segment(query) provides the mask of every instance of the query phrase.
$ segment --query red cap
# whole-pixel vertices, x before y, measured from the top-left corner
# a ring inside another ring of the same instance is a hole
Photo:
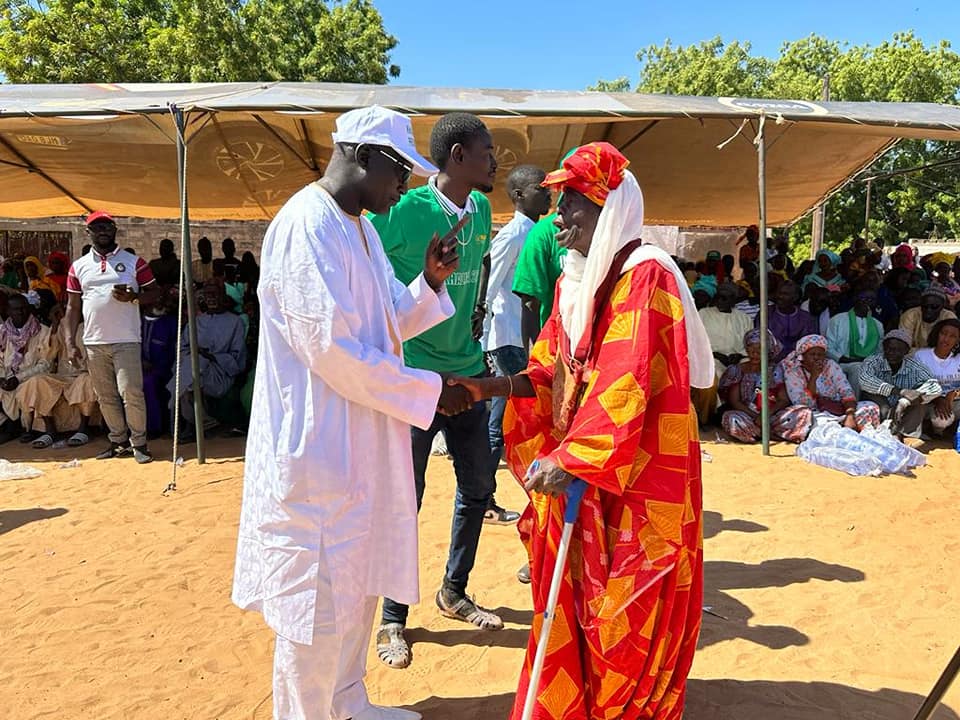
[[[114,218],[111,215],[104,211],[95,211],[88,215],[84,223],[88,226],[95,222],[102,220],[110,221],[111,222],[115,222]]]

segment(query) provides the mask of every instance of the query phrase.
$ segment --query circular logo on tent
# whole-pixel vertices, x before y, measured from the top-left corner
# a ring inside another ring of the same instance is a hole
[[[729,108],[754,112],[759,112],[763,111],[771,115],[784,114],[799,115],[825,115],[829,112],[824,108],[814,103],[800,100],[779,100],[744,98],[719,97],[719,102]]]
[[[525,134],[509,128],[494,128],[491,132],[495,148],[495,155],[499,172],[504,178],[513,169],[522,162],[529,152],[529,142]]]
[[[271,145],[257,141],[240,141],[230,143],[229,148],[221,148],[217,154],[216,161],[220,170],[229,177],[239,179],[242,173],[247,174],[257,181],[261,182],[272,179],[278,176],[284,168],[284,160],[281,152]]]

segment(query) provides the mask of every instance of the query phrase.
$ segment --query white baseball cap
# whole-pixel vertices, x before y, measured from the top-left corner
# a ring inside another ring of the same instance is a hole
[[[368,144],[390,147],[410,164],[414,174],[424,177],[428,177],[438,173],[438,169],[422,157],[416,150],[411,122],[407,116],[395,111],[379,106],[370,106],[349,111],[339,116],[336,122],[336,131],[331,135],[334,143]]]

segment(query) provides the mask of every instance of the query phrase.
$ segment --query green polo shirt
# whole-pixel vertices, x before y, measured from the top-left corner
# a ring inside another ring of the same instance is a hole
[[[558,245],[556,239],[558,228],[553,224],[558,214],[552,213],[537,222],[529,232],[517,261],[512,289],[514,293],[528,295],[537,299],[540,304],[540,322],[541,328],[548,320],[552,312],[554,301],[555,285],[562,271],[562,259],[568,250]]]
[[[484,372],[485,366],[480,342],[473,339],[471,318],[476,306],[483,257],[489,252],[492,218],[490,203],[482,193],[475,191],[471,193],[475,211],[458,235],[459,269],[446,280],[447,290],[456,309],[454,316],[404,343],[405,364],[415,368],[466,375],[476,375]],[[428,186],[424,185],[407,192],[387,214],[368,216],[381,237],[384,249],[399,281],[407,285],[423,271],[426,249],[434,233],[444,235],[456,224],[457,218],[448,214]]]

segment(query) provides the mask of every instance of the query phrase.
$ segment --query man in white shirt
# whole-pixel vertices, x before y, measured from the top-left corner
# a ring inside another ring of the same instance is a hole
[[[515,209],[514,217],[492,239],[490,251],[490,269],[485,300],[486,314],[482,339],[482,347],[495,374],[499,376],[509,376],[523,371],[528,363],[521,332],[522,301],[512,291],[514,275],[519,255],[528,234],[536,222],[550,209],[551,191],[541,185],[546,173],[534,165],[522,165],[512,170],[507,179],[507,190]],[[497,397],[491,400],[488,428],[491,457],[491,471],[495,474],[503,453],[502,419],[506,404],[506,398]],[[485,522],[499,524],[513,524],[519,519],[519,513],[501,508],[492,502],[485,516]]]
[[[728,280],[720,285],[710,306],[702,308],[699,313],[710,342],[715,361],[716,379],[712,388],[693,388],[690,393],[701,426],[709,425],[717,404],[719,380],[727,366],[738,363],[746,356],[743,340],[746,333],[753,328],[753,318],[734,307],[738,297],[738,287]]]
[[[417,505],[409,427],[429,428],[437,411],[455,415],[471,406],[470,398],[437,373],[405,366],[401,343],[454,315],[444,282],[459,266],[456,237],[464,222],[427,244],[422,272],[406,287],[397,282],[377,232],[362,211],[385,213],[404,195],[411,172],[426,176],[437,171],[416,152],[409,118],[385,108],[371,107],[345,113],[337,121],[333,152],[323,178],[296,193],[277,214],[267,231],[262,250],[260,342],[248,440],[233,599],[240,608],[258,610],[276,634],[273,686],[274,720],[416,720],[419,713],[371,705],[364,686],[365,662],[378,596],[390,596],[408,603],[418,602]]]
[[[857,293],[853,307],[850,311],[836,315],[829,321],[827,335],[827,356],[838,363],[849,381],[856,397],[860,399],[860,375],[861,365],[865,359],[880,351],[884,332],[883,324],[874,317],[872,309],[876,304],[877,296],[874,290],[867,288]]]
[[[151,302],[157,287],[152,273],[145,259],[119,247],[116,241],[117,225],[109,213],[98,211],[87,216],[85,228],[93,246],[90,252],[74,261],[67,276],[68,298],[65,341],[69,358],[79,368],[83,362],[83,355],[75,341],[82,316],[83,324],[83,342],[87,355],[87,367],[97,395],[104,420],[109,430],[110,447],[98,455],[99,460],[132,454],[139,464],[149,463],[152,459],[146,440],[146,404],[143,389],[141,357],[141,323],[139,305],[142,294],[145,302]]]

